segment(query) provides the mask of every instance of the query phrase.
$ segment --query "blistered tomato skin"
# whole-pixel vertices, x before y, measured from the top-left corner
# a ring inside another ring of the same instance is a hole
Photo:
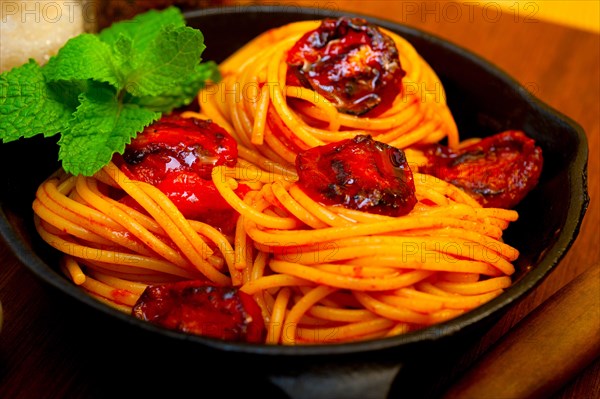
[[[472,196],[483,206],[509,209],[515,207],[538,183],[543,165],[542,149],[536,145],[534,140],[528,137],[522,131],[510,130],[483,139],[458,151],[453,151],[443,145],[437,144],[428,146],[423,149],[428,159],[428,165],[420,171],[430,174],[460,187]]]
[[[257,343],[263,343],[265,335],[265,326],[260,309],[252,297],[234,287],[216,287],[205,281],[196,280],[149,286],[144,291],[132,309],[132,315],[139,319],[170,329],[193,334],[231,341]]]
[[[299,175],[299,186],[315,200],[330,205],[339,204],[349,208],[372,213],[393,216],[400,216],[409,213],[417,203],[413,176],[403,151],[383,143],[375,141],[369,136],[359,135],[354,138],[318,147],[299,153],[296,159],[296,168]]]
[[[318,29],[307,33],[288,51],[287,62],[289,67],[287,80],[288,85],[298,85],[312,89],[335,104],[340,112],[356,115],[362,115],[372,111],[368,116],[373,116],[385,110],[401,90],[401,80],[405,73],[402,69],[397,49],[393,40],[382,32],[375,26],[360,18],[342,17],[338,19],[325,19]]]
[[[212,182],[211,173],[214,166],[218,165],[235,166],[237,159],[237,142],[226,131],[216,124],[208,120],[181,117],[174,115],[164,117],[147,128],[128,145],[122,157],[115,158],[115,162],[130,178],[152,184],[166,194],[186,218],[198,220],[212,224],[226,234],[232,232],[238,215],[222,197]],[[236,192],[243,197],[246,186],[241,185]]]
[[[212,168],[217,165],[235,166],[237,159],[237,144],[234,138],[218,125],[210,121],[193,118],[183,118],[176,115],[164,117],[149,126],[128,145],[123,157],[129,166],[129,170],[141,180],[154,184],[163,179],[166,173],[182,170],[195,172],[202,178],[210,180]]]

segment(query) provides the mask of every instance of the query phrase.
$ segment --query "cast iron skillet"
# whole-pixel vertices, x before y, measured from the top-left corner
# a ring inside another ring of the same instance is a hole
[[[195,366],[203,370],[205,378],[197,377],[203,386],[221,373],[206,370],[221,367],[253,378],[242,379],[247,383],[269,380],[282,390],[272,390],[270,395],[285,393],[292,397],[386,397],[389,391],[397,389],[414,397],[420,396],[432,382],[423,376],[424,364],[430,376],[437,365],[439,372],[451,364],[452,357],[492,326],[495,321],[543,280],[558,264],[576,238],[589,201],[586,181],[588,148],[585,134],[578,124],[542,103],[511,78],[491,64],[464,49],[424,32],[382,20],[367,17],[370,21],[396,32],[408,39],[439,75],[447,92],[448,103],[457,121],[462,137],[489,135],[506,129],[522,129],[542,146],[545,162],[540,184],[518,207],[521,218],[506,231],[506,241],[521,251],[514,283],[504,294],[475,310],[453,320],[419,331],[386,339],[336,345],[288,347],[231,343],[164,330],[115,311],[95,301],[66,280],[57,270],[57,254],[40,241],[33,227],[31,205],[37,185],[58,166],[56,141],[52,139],[36,139],[0,145],[1,170],[11,170],[0,178],[1,195],[0,232],[5,241],[27,268],[51,286],[65,293],[74,315],[86,321],[79,327],[92,337],[100,329],[104,329],[101,340],[125,341],[123,348],[152,347],[152,359],[176,364],[181,356],[199,355],[203,361]],[[252,38],[267,29],[294,21],[343,15],[339,12],[297,7],[253,7],[249,8],[237,7],[199,10],[185,14],[189,24],[202,30],[207,47],[203,55],[204,60],[220,61]],[[35,170],[16,168],[24,159],[35,160]],[[228,391],[235,390],[236,383],[227,385]]]

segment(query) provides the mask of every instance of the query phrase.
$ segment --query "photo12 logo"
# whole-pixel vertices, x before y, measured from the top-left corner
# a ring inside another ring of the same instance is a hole
[[[44,0],[38,1],[0,1],[0,20],[3,24],[10,23],[44,23],[48,24],[57,23],[75,23],[82,19],[87,22],[93,22],[96,14],[96,2],[83,0],[50,1]]]
[[[539,11],[539,5],[535,2],[503,1],[456,1],[452,2],[424,1],[403,1],[401,4],[400,22],[404,23],[417,20],[423,22],[436,22],[455,23],[467,21],[471,23],[478,21],[483,21],[489,23],[498,23],[503,17],[510,17],[514,22],[533,23],[539,22],[535,17]]]

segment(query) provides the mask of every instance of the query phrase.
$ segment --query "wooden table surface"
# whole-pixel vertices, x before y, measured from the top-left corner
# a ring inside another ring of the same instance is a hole
[[[570,251],[552,274],[528,296],[509,312],[460,359],[454,370],[464,370],[522,319],[557,291],[582,273],[600,262],[600,218],[598,205],[600,173],[600,35],[541,21],[533,9],[515,2],[511,9],[500,10],[495,2],[475,2],[323,1],[311,0],[292,3],[336,10],[345,9],[414,26],[461,45],[494,63],[521,83],[540,99],[573,119],[583,127],[589,140],[589,191],[591,202],[577,239]],[[156,365],[136,363],[135,352],[130,352],[124,347],[103,342],[101,333],[92,344],[81,336],[81,329],[74,328],[80,322],[71,318],[72,310],[67,300],[43,284],[16,259],[4,243],[0,243],[0,297],[4,310],[4,324],[0,337],[0,398],[65,398],[120,397],[118,392],[125,393],[114,382],[124,382],[135,398],[138,387],[162,383],[163,390],[175,381],[139,381],[141,373],[130,370],[151,369]],[[591,398],[600,396],[600,361],[595,360],[554,393],[555,398]],[[206,383],[198,378],[198,393],[206,393]],[[194,373],[180,374],[181,379],[194,378]]]

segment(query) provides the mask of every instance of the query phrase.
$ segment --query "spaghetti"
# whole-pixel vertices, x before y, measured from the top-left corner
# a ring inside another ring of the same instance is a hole
[[[500,295],[510,284],[518,251],[502,241],[503,231],[519,217],[515,210],[485,207],[463,190],[431,174],[412,172],[415,200],[399,217],[317,201],[304,187],[296,169],[288,166],[303,151],[363,135],[405,149],[407,154],[425,154],[416,146],[446,140],[451,148],[459,148],[457,128],[444,101],[431,101],[408,88],[408,82],[442,87],[432,70],[403,38],[386,31],[397,46],[405,76],[401,92],[388,109],[375,118],[340,113],[333,103],[302,87],[287,87],[285,53],[302,35],[318,26],[316,21],[295,23],[267,32],[244,46],[221,65],[224,81],[199,93],[200,111],[181,114],[188,118],[205,117],[224,128],[237,141],[237,159],[211,163],[212,173],[208,181],[233,213],[229,230],[187,215],[164,187],[164,180],[156,184],[131,177],[134,169],[119,157],[92,177],[71,176],[59,170],[40,185],[33,203],[36,227],[43,240],[66,255],[60,265],[66,276],[99,300],[126,313],[132,313],[149,286],[197,280],[215,287],[231,287],[254,300],[264,333],[258,342],[284,345],[335,343],[380,338],[401,334],[452,319]],[[140,150],[143,157],[152,155],[160,145],[152,144],[153,151]],[[189,157],[190,146],[179,152]],[[247,95],[253,89],[256,102]],[[140,155],[130,157],[138,163]]]
[[[162,193],[145,183],[128,179],[114,164],[110,164],[95,178],[68,176],[59,172],[41,185],[33,205],[38,232],[45,241],[67,255],[61,266],[74,282],[105,303],[128,313],[147,285],[181,280],[208,279],[218,285],[234,285],[254,297],[268,326],[266,342],[283,344],[338,342],[386,336],[441,322],[476,307],[500,294],[508,285],[518,251],[501,241],[502,230],[518,217],[515,211],[482,207],[454,186],[427,175],[415,174],[416,192],[419,202],[409,214],[401,217],[390,217],[319,204],[307,196],[293,179],[258,169],[253,175],[260,178],[247,181],[236,177],[243,171],[225,166],[214,167],[213,181],[220,193],[241,214],[234,237],[226,237],[207,224],[183,218]],[[118,202],[103,194],[107,187],[136,194],[148,215]],[[244,182],[256,187],[242,199],[233,190]]]

